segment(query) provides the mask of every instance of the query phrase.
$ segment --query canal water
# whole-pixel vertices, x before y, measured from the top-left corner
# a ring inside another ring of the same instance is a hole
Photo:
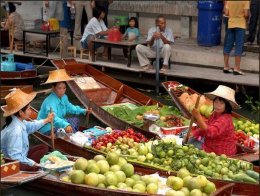
[[[167,93],[164,89],[161,89],[159,95],[155,93],[154,89],[150,87],[139,85],[138,86],[134,84],[129,83],[127,84],[141,91],[145,94],[167,105],[174,105]],[[0,195],[7,196],[41,196],[52,195],[41,192],[40,190],[30,190],[30,187],[24,185],[21,187],[16,187],[12,188],[2,191]],[[196,91],[201,92],[207,92],[212,91],[214,90],[216,85],[205,85],[204,83],[202,87],[200,83],[195,83],[191,81],[185,81],[184,79],[183,83],[195,89]],[[257,122],[259,122],[259,114],[254,113],[244,107],[243,106],[241,110],[235,111]],[[47,95],[43,95],[41,96],[37,96],[37,99],[32,102],[32,106],[36,108],[37,109],[39,109],[42,102]],[[73,104],[81,105],[81,104],[70,90],[71,89],[67,89],[67,94],[70,100]],[[98,125],[102,127],[107,127],[92,116],[90,116],[89,126],[92,127],[96,125]],[[254,97],[255,100],[259,100],[259,90],[256,91],[254,88],[253,90],[249,89],[248,94],[253,97]],[[238,98],[236,96],[237,102],[241,103],[245,101],[245,96],[243,99],[243,95],[240,94]],[[84,116],[79,117],[81,118],[82,126],[86,125],[86,121]],[[31,145],[39,143],[34,138],[30,138]],[[3,123],[3,119],[1,117],[1,125]]]

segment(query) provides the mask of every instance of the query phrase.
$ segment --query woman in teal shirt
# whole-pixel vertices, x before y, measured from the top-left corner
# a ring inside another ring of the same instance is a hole
[[[69,102],[67,95],[65,94],[66,90],[66,83],[64,82],[68,81],[73,80],[66,72],[65,69],[58,69],[60,70],[50,71],[48,79],[44,84],[48,84],[52,83],[53,87],[53,90],[49,96],[45,98],[45,99],[42,104],[38,115],[38,119],[42,119],[46,118],[46,117],[51,110],[54,112],[55,116],[54,121],[54,125],[55,131],[60,128],[62,128],[68,133],[76,132],[77,131],[79,126],[79,122],[78,118],[75,117],[71,118],[66,118],[64,117],[68,114],[78,115],[82,114],[85,115],[87,110],[80,107],[81,106],[76,106]],[[46,135],[50,135],[51,128],[50,124],[47,124],[40,129],[40,132]]]
[[[45,124],[51,122],[53,118],[53,114],[48,114],[45,119],[32,121],[27,121],[30,117],[31,113],[30,106],[30,102],[35,98],[36,94],[35,92],[28,94],[17,88],[16,90],[8,94],[5,98],[7,105],[0,107],[4,112],[3,116],[6,117],[6,122],[1,133],[1,149],[5,157],[7,157],[20,162],[20,170],[35,170],[40,160],[48,151],[48,146],[43,144],[36,145],[29,149],[29,143],[28,136],[33,133],[39,129]]]

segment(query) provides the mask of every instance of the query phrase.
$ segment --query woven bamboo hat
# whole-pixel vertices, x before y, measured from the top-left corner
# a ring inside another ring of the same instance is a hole
[[[49,72],[49,76],[46,82],[42,84],[47,84],[61,82],[70,81],[74,79],[72,78],[67,74],[65,69],[59,69],[57,70],[51,71]]]
[[[232,89],[228,87],[223,85],[219,85],[216,90],[212,92],[204,93],[204,95],[213,100],[216,97],[220,97],[226,99],[231,105],[233,109],[238,109],[241,107],[236,103],[235,98],[235,91]]]
[[[4,112],[3,116],[6,117],[10,116],[10,115],[14,114],[23,108],[27,105],[35,98],[37,93],[36,92],[26,93],[21,90],[21,89],[18,88],[11,92],[5,97],[6,105],[2,106],[1,107],[1,108]]]

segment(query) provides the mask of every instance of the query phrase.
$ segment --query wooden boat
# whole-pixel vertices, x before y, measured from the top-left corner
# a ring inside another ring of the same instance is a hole
[[[7,158],[4,158],[5,163],[1,165],[1,181],[0,190],[5,189],[19,185],[26,183],[41,177],[45,176],[48,173],[44,172],[37,171],[35,172],[31,172],[21,171],[20,168],[20,163],[17,161],[12,160]]]
[[[189,119],[191,118],[191,114],[187,109],[181,102],[179,98],[178,98],[182,92],[181,92],[178,90],[173,90],[175,89],[171,87],[171,85],[175,85],[177,86],[182,84],[176,81],[166,81],[168,82],[163,82],[162,85],[171,97],[173,101],[185,117]],[[255,150],[249,148],[241,145],[237,143],[237,148],[238,150],[237,155],[231,156],[234,158],[235,158],[248,161],[251,162],[259,160],[259,155],[254,154],[255,152]],[[190,94],[194,94],[201,95],[201,94],[189,87],[188,86],[187,93]],[[232,112],[232,116],[236,118],[241,118],[249,120],[249,119],[234,112]],[[248,152],[249,154],[251,156],[248,156]]]
[[[85,107],[92,108],[92,114],[98,119],[105,124],[113,128],[117,128],[123,130],[129,127],[133,128],[137,131],[143,133],[146,137],[151,138],[160,137],[156,134],[151,132],[146,131],[139,127],[130,124],[112,115],[101,107],[102,106],[124,103],[132,103],[140,106],[157,105],[162,106],[161,103],[151,98],[132,88],[109,76],[87,64],[83,63],[79,63],[72,59],[67,59],[65,60],[52,60],[53,65],[58,69],[66,69],[67,73],[73,76],[92,77],[97,83],[101,88],[95,89],[81,89],[78,84],[74,81],[68,81],[67,83],[71,90]]]
[[[112,196],[131,195],[135,196],[144,195],[149,195],[144,193],[129,192],[125,191],[108,189],[104,188],[99,188],[91,186],[79,184],[74,184],[69,182],[59,181],[61,180],[51,178],[51,177],[46,176],[30,183],[26,186],[34,189],[38,189],[51,193],[55,193],[59,195],[87,195],[100,196],[107,195]],[[234,183],[230,183],[218,181],[214,182],[217,188],[217,190],[211,195],[214,196],[222,196],[226,195],[227,196],[232,195],[233,191]],[[139,174],[140,175],[149,175],[155,173],[155,171],[147,170],[138,168],[137,170],[135,167],[135,173]],[[157,172],[160,176],[164,177],[168,177],[170,175],[166,172]],[[72,157],[71,158],[73,158],[69,160],[76,160],[76,159]]]
[[[19,88],[23,90],[24,92],[29,93],[33,91],[33,85],[12,85],[8,86],[4,85],[1,85],[0,88],[0,94],[1,104],[3,104],[5,102],[4,97],[11,92],[11,90],[15,88]]]
[[[103,153],[100,151],[96,151],[98,150],[88,148],[84,148],[76,144],[72,143],[69,139],[65,137],[66,138],[56,138],[54,139],[55,143],[55,149],[60,151],[65,154],[73,155],[86,158],[86,159],[90,159],[92,158],[97,154]],[[236,194],[240,195],[239,194],[255,196],[255,193],[260,193],[258,185],[245,183],[235,182],[234,183],[233,193]],[[61,183],[60,181],[56,181],[52,179],[47,179],[43,178],[32,184],[34,185],[32,186],[37,186],[39,189],[38,181],[42,182],[45,186],[42,187],[46,187],[49,182],[51,185],[48,187],[54,186],[53,191],[57,193],[56,190],[60,190],[61,189],[55,189],[58,188],[67,187],[63,189],[66,189],[68,187],[76,192],[79,191],[84,191],[81,189],[84,189],[80,184],[79,187],[75,187],[72,185],[68,183],[63,182],[65,183],[59,184]],[[158,171],[158,169],[150,168],[146,166],[132,163],[134,164],[136,172],[137,171],[145,171],[145,172],[150,174],[158,172],[165,173],[167,173],[162,171]],[[46,144],[51,148],[52,148],[51,142],[51,138],[40,133],[40,132],[36,132],[33,134],[35,138],[42,142]],[[31,113],[31,119],[36,119],[37,115],[37,110],[33,109]],[[230,182],[222,180],[210,179],[212,182],[217,183],[230,183]],[[255,172],[259,172],[259,167],[255,166],[254,167]],[[170,174],[175,175],[175,172]],[[51,180],[51,183],[50,182],[49,180]],[[96,189],[95,187],[94,190]],[[70,191],[69,189],[68,192]]]

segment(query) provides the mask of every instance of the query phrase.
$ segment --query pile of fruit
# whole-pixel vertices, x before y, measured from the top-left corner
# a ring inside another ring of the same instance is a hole
[[[241,119],[233,118],[233,122],[234,126],[237,131],[242,131],[244,132],[250,136],[255,137],[253,138],[259,139],[259,123],[254,123],[244,119]]]
[[[194,193],[200,193],[204,192],[206,195],[210,194],[216,190],[215,184],[208,181],[205,177],[201,175],[197,177],[191,177],[189,173],[186,169],[183,169],[178,172],[178,177],[171,176],[166,179],[158,175],[156,177],[152,175],[140,175],[135,173],[133,165],[127,162],[124,158],[120,157],[117,153],[108,153],[106,157],[100,155],[96,155],[93,160],[88,160],[84,158],[79,158],[75,163],[72,170],[65,176],[60,179],[63,181],[70,182],[76,184],[84,184],[95,187],[112,189],[119,190],[130,191],[149,194],[166,193],[166,195],[177,195],[175,193],[181,193],[179,195],[185,196],[189,193],[191,195],[197,195]]]
[[[177,178],[176,176],[172,176],[168,177],[167,182],[166,181],[167,186],[171,188],[171,189],[166,192],[166,196],[170,196],[181,195],[185,196],[189,195],[194,196],[201,195],[209,195],[215,191],[216,191],[216,187],[214,183],[209,181],[208,181],[206,177],[202,175],[198,175],[197,177],[192,177],[189,172],[189,171],[184,168],[181,168],[177,173]]]
[[[92,142],[92,147],[93,147],[99,150],[100,149],[103,147],[110,147],[115,143],[121,144],[121,142],[130,142],[130,140],[132,144],[133,142],[137,143],[142,142],[147,142],[148,140],[144,135],[140,133],[136,133],[132,128],[128,128],[127,130],[123,131],[116,130],[111,133],[112,134],[107,134],[100,137]]]
[[[4,162],[5,164],[4,155],[1,151],[0,154],[0,165],[4,164]]]
[[[247,135],[242,131],[237,131],[236,133],[235,131],[235,136],[237,143],[238,143],[244,146],[249,148],[254,149],[255,145],[255,141],[249,138],[251,137]]]
[[[173,171],[177,171],[184,167],[188,170],[193,174],[198,175],[203,175],[214,178],[228,180],[233,181],[239,181],[239,180],[247,182],[256,183],[257,181],[253,178],[247,175],[245,171],[251,171],[253,166],[251,163],[245,161],[228,158],[224,155],[218,156],[214,153],[207,153],[203,150],[199,150],[192,145],[183,146],[176,144],[175,139],[163,139],[161,140],[150,141],[145,143],[138,143],[131,141],[123,141],[121,142],[117,141],[112,145],[106,147],[102,147],[101,150],[105,152],[116,152],[120,154],[133,163],[141,164],[161,170]]]

